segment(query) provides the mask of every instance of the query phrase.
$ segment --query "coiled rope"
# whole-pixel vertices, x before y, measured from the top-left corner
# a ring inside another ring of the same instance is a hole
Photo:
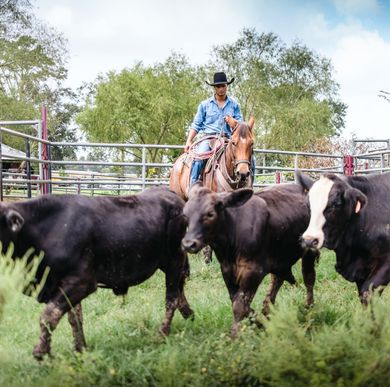
[[[189,149],[188,153],[192,156],[194,160],[202,160],[209,159],[212,155],[217,153],[224,145],[225,142],[224,137],[220,136],[205,136],[192,144]],[[211,140],[211,139],[216,140],[216,142],[213,147],[210,151],[202,152],[198,152],[197,153],[196,148],[198,144],[204,141]]]

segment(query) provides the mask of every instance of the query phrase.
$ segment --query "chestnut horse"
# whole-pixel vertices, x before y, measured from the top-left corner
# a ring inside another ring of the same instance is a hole
[[[253,128],[255,118],[251,117],[248,122],[240,122],[229,116],[227,120],[228,125],[232,128],[232,134],[229,140],[219,137],[215,137],[211,142],[212,151],[210,152],[210,157],[201,173],[201,178],[204,186],[215,192],[232,191],[239,188],[247,187],[252,188],[253,182],[250,172],[254,141]],[[187,195],[190,178],[191,165],[194,157],[202,157],[202,155],[196,155],[194,149],[197,143],[194,143],[191,147],[189,153],[183,153],[175,162],[171,171],[169,185],[172,190],[185,200],[188,199]],[[212,251],[208,245],[203,251],[206,263],[211,262]]]
[[[232,130],[232,134],[230,139],[225,141],[217,136],[212,142],[213,149],[210,153],[211,156],[201,174],[201,178],[204,186],[215,192],[232,191],[239,188],[248,187],[252,187],[253,183],[250,171],[254,140],[253,130],[254,120],[252,116],[248,122],[240,122],[229,116],[227,121]],[[187,200],[187,188],[189,184],[192,160],[197,157],[202,157],[202,155],[196,155],[194,148],[195,143],[190,149],[189,153],[182,154],[175,162],[171,170],[169,186],[175,192],[185,200]]]

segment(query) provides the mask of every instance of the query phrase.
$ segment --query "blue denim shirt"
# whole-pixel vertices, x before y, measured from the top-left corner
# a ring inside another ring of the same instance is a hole
[[[242,116],[240,108],[237,102],[234,98],[227,96],[224,106],[221,109],[218,105],[214,95],[213,96],[205,100],[200,103],[198,109],[191,127],[193,129],[198,133],[202,131],[207,135],[213,135],[220,134],[223,129],[224,134],[230,137],[232,130],[228,124],[224,120],[224,116],[230,115],[238,121],[242,121]]]

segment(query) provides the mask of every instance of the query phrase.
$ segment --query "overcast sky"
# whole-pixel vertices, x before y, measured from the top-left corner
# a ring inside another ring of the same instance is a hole
[[[390,0],[384,0],[179,0],[35,0],[36,12],[39,17],[65,35],[69,42],[68,47],[70,53],[68,86],[75,88],[85,81],[93,81],[99,73],[131,67],[137,60],[147,64],[162,62],[174,51],[186,55],[192,64],[203,64],[208,61],[213,46],[236,41],[244,27],[255,28],[258,33],[274,32],[288,44],[298,40],[319,54],[331,59],[335,70],[334,77],[340,85],[340,97],[348,106],[346,125],[343,135],[348,138],[353,134],[360,138],[390,138],[390,103],[377,96],[380,90],[390,91]]]

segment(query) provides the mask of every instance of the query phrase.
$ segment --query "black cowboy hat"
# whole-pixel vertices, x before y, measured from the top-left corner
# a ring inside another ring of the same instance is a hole
[[[226,84],[227,85],[231,84],[235,79],[234,76],[229,82],[225,73],[225,72],[216,72],[215,74],[214,72],[213,83],[209,83],[207,80],[206,82],[208,85],[213,86]]]

